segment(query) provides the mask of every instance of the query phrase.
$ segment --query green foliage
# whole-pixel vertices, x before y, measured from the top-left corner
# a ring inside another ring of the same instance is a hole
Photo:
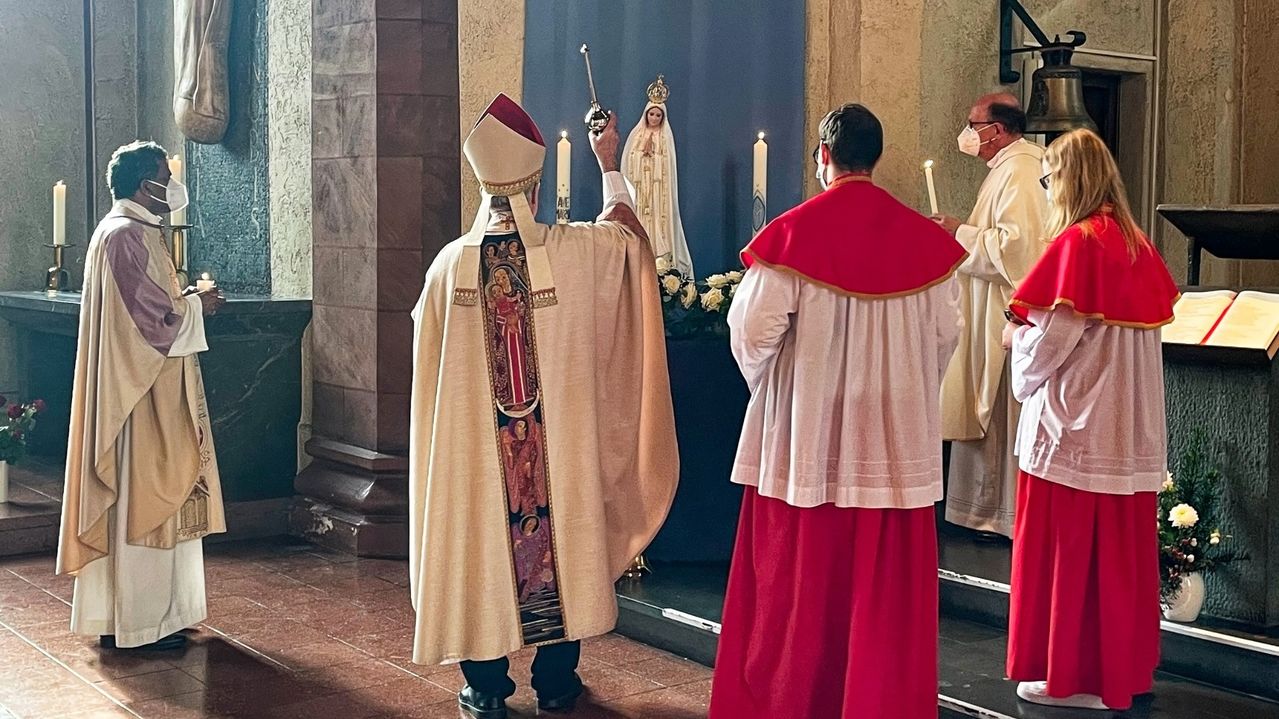
[[[45,408],[42,399],[25,404],[17,403],[11,404],[0,394],[0,424],[0,443],[0,460],[14,465],[26,455],[26,443],[28,435],[36,425],[35,416]]]
[[[1175,474],[1170,473],[1158,498],[1158,520],[1160,555],[1161,597],[1166,601],[1178,591],[1183,576],[1195,572],[1209,573],[1221,565],[1248,558],[1226,549],[1231,538],[1219,530],[1218,504],[1221,492],[1222,476],[1208,450],[1206,439],[1201,431],[1195,431],[1178,461]]]

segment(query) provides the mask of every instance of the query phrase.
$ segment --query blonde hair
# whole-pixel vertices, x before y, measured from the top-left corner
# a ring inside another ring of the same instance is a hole
[[[1101,138],[1090,129],[1077,129],[1060,136],[1047,148],[1045,159],[1049,172],[1050,203],[1047,230],[1049,237],[1056,237],[1073,225],[1079,224],[1085,236],[1093,236],[1097,228],[1087,219],[1098,212],[1106,211],[1121,230],[1131,256],[1135,258],[1142,249],[1150,247],[1149,240],[1136,223],[1127,200],[1126,190],[1113,157]]]

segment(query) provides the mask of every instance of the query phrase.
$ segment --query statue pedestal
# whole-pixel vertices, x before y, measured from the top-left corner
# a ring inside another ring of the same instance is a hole
[[[407,556],[408,544],[407,526],[408,464],[407,457],[381,453],[330,440],[314,439],[307,443],[306,450],[315,459],[296,478],[294,485],[299,495],[289,516],[292,533],[327,548],[366,557],[401,558]]]

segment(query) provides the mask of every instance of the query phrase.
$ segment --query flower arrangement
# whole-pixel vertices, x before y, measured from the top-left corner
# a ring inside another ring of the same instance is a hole
[[[1207,457],[1203,435],[1197,432],[1180,458],[1176,478],[1170,471],[1158,495],[1158,527],[1160,554],[1161,598],[1167,603],[1181,588],[1183,577],[1195,572],[1207,573],[1219,566],[1247,557],[1225,550],[1224,545],[1231,539],[1217,527],[1216,508],[1220,493],[1221,474]]]
[[[711,275],[701,280],[687,277],[663,257],[657,260],[657,271],[663,304],[663,312],[667,336],[679,338],[703,335],[724,336],[728,334],[727,313],[744,272],[740,270]]]
[[[26,437],[35,426],[35,416],[46,408],[43,400],[38,399],[26,404],[19,403],[9,404],[7,398],[0,394],[0,422],[5,422],[0,427],[0,462],[15,464],[26,455]]]

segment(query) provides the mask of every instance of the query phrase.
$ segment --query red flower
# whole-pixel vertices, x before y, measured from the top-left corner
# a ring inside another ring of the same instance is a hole
[[[19,405],[15,404],[15,405],[10,406],[7,412],[7,416],[11,419],[16,419],[24,413],[23,408]]]
[[[44,412],[46,408],[46,403],[41,399],[36,399],[32,404],[37,413]]]

